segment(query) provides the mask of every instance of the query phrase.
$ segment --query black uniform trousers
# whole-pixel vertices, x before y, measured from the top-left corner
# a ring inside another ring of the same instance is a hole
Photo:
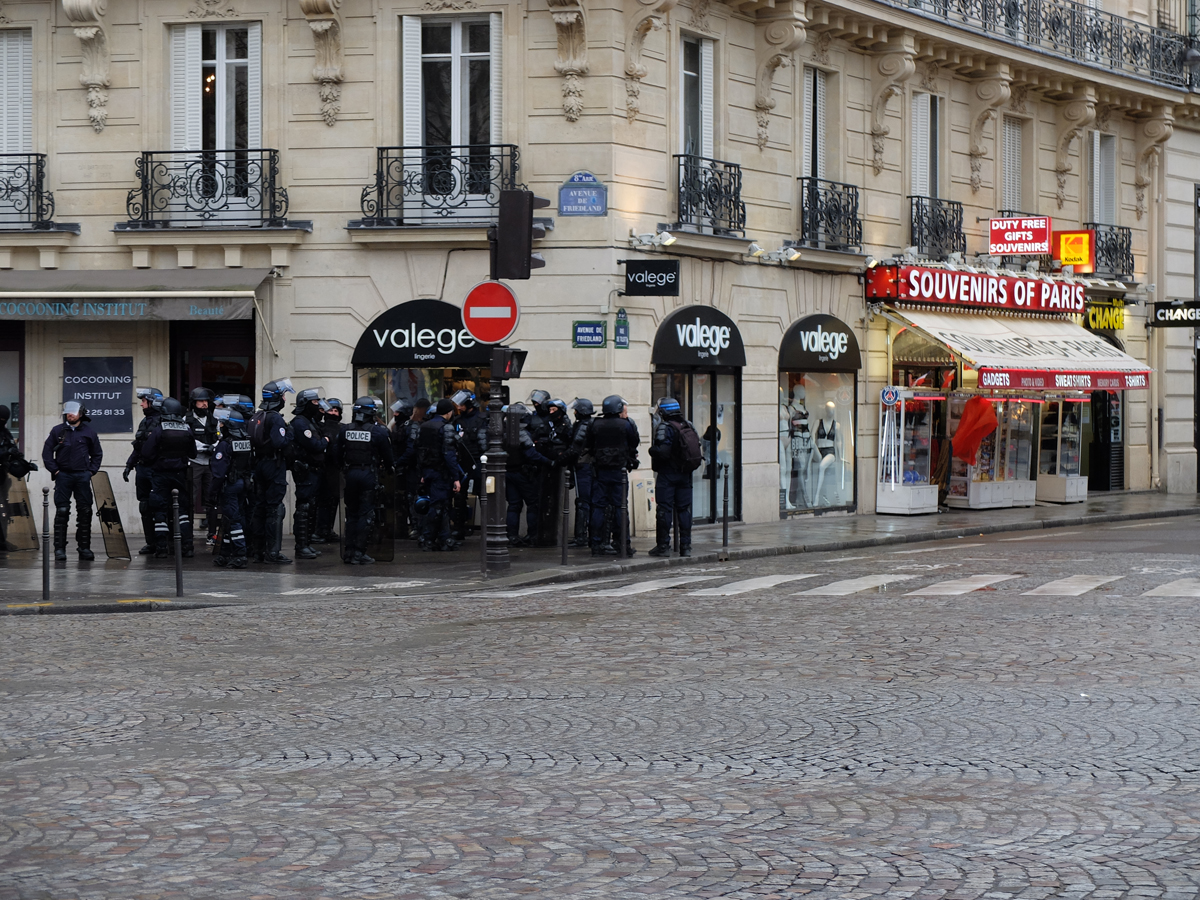
[[[187,468],[176,470],[151,470],[151,505],[153,512],[155,527],[155,544],[158,551],[166,550],[172,535],[170,524],[172,512],[172,490],[179,490],[179,517],[178,522],[182,543],[182,548],[185,553],[194,552],[194,545],[192,521],[192,497],[187,488]]]
[[[374,493],[377,483],[376,470],[374,466],[356,466],[345,469],[345,512],[344,559],[348,560],[355,553],[365,553],[374,507]]]
[[[82,548],[90,546],[90,539],[93,504],[93,496],[91,486],[91,472],[86,470],[73,472],[60,470],[54,480],[55,528],[55,545],[64,548],[70,512],[71,499],[74,498],[77,518],[76,543]]]

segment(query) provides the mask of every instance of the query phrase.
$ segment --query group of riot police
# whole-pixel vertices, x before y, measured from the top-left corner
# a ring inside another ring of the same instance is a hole
[[[127,483],[132,472],[146,544],[138,553],[167,558],[177,530],[183,557],[194,557],[193,502],[198,494],[215,565],[242,569],[249,560],[283,565],[293,561],[281,552],[288,470],[295,490],[292,529],[297,559],[315,559],[321,553],[313,545],[341,542],[343,562],[360,566],[375,562],[366,551],[381,511],[392,507],[402,537],[415,538],[422,550],[455,550],[472,529],[469,496],[483,483],[482,460],[488,448],[488,421],[474,394],[463,389],[441,400],[399,401],[393,405],[390,429],[382,425],[383,403],[367,395],[354,401],[350,423],[343,423],[343,403],[313,387],[297,392],[287,377],[265,384],[258,410],[250,396],[191,390],[187,406],[152,386],[136,390],[143,412],[123,474]],[[640,435],[621,396],[605,397],[598,417],[590,399],[575,399],[569,404],[536,389],[526,402],[506,406],[502,445],[506,453],[506,527],[511,547],[534,546],[555,513],[562,470],[575,490],[575,530],[570,546],[590,548],[593,556],[617,555],[621,540],[632,556],[627,504],[628,472],[639,467]],[[95,559],[90,547],[92,510],[91,478],[99,469],[104,454],[83,405],[71,400],[43,446],[43,461],[55,483],[54,558],[65,561],[71,498],[76,504],[76,546],[81,560]],[[676,400],[664,397],[657,405],[650,454],[657,479],[656,545],[650,555],[669,556],[671,527],[677,525],[680,556],[691,556],[692,473],[703,461],[699,441]],[[0,472],[21,477],[38,467],[21,459],[5,426],[8,410],[0,406]],[[340,539],[334,529],[340,499],[344,499],[344,534]],[[282,415],[288,392],[297,395],[290,422]],[[519,533],[522,508],[526,517],[525,535]]]

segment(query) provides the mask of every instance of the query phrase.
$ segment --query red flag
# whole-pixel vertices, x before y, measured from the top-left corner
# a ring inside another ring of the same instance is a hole
[[[992,403],[983,397],[973,396],[966,402],[956,431],[952,438],[953,455],[972,466],[976,463],[978,450],[984,438],[996,430],[998,423]]]

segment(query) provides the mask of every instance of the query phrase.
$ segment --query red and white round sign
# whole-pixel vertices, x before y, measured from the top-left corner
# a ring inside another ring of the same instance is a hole
[[[502,342],[514,333],[519,320],[519,307],[516,296],[507,285],[495,281],[486,281],[477,285],[468,293],[462,309],[462,320],[465,328],[479,343],[494,344]]]

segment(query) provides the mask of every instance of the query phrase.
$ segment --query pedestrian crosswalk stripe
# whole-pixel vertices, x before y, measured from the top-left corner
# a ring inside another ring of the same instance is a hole
[[[1034,540],[1048,540],[1064,536],[1078,534],[1080,531],[1059,531],[1055,532],[1042,533],[1021,537],[1001,539],[1001,542],[1016,542]]]
[[[931,552],[945,552],[951,548],[940,546],[938,547],[889,551],[893,554],[917,554]],[[983,546],[983,543],[955,543],[952,549],[956,551],[967,548]]]
[[[503,599],[515,598],[556,591],[568,591],[579,588],[577,585],[561,584],[552,584],[495,592],[475,592],[470,596]]]
[[[1142,594],[1143,597],[1169,597],[1200,598],[1200,579],[1184,578],[1167,583]]]
[[[1078,596],[1113,581],[1123,578],[1124,576],[1075,575],[1048,582],[1034,589],[1025,592],[1021,595],[1044,596]]]
[[[793,575],[774,575],[758,577],[734,582],[724,585],[692,592],[688,595],[695,597],[718,596],[731,596],[773,587],[789,582],[814,577],[814,574],[797,574]]]
[[[619,597],[635,595],[684,585],[694,582],[717,579],[725,576],[711,575],[691,575],[637,582],[620,587],[583,595],[590,597]]]
[[[990,574],[982,574],[940,582],[909,592],[906,596],[918,595],[937,596],[955,596],[971,592],[996,583],[1020,577],[1016,575]]]
[[[912,579],[914,575],[879,574],[838,581],[823,586],[798,593],[793,596],[845,596],[873,588],[882,587],[890,583]]]

